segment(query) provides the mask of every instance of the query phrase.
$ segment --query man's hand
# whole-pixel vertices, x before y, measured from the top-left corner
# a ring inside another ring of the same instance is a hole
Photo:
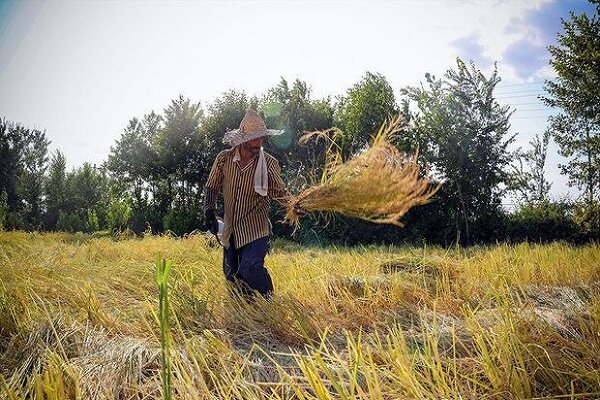
[[[212,234],[217,235],[218,231],[218,221],[215,214],[215,210],[213,209],[207,209],[204,213],[205,220],[204,225],[204,229],[210,231]]]

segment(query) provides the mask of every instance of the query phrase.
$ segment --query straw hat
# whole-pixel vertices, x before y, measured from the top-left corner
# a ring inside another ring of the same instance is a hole
[[[274,136],[282,134],[284,130],[279,130],[267,129],[267,128],[265,123],[255,110],[248,109],[240,124],[239,128],[225,133],[223,141],[224,143],[232,146],[236,146],[242,143],[264,136]]]

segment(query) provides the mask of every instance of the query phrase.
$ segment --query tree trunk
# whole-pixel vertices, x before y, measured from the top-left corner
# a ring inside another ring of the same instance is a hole
[[[458,182],[455,181],[456,186],[459,197],[461,208],[465,226],[465,242],[466,246],[471,244],[470,235],[470,231],[468,217],[466,210],[466,206]]]
[[[592,205],[594,198],[594,183],[593,158],[592,151],[590,143],[590,132],[589,125],[586,125],[586,145],[587,157],[588,171],[587,182],[588,180],[587,187],[588,197],[587,201],[590,206]]]

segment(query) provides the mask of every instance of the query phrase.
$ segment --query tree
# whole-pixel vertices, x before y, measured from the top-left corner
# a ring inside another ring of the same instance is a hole
[[[129,203],[129,199],[125,198],[111,197],[109,203],[108,201],[106,220],[108,229],[113,232],[120,232],[127,228],[131,215],[131,207]]]
[[[22,153],[21,173],[19,179],[19,191],[23,206],[23,216],[26,226],[30,229],[40,229],[42,225],[42,213],[44,209],[43,198],[43,189],[44,177],[47,167],[48,157],[47,157],[49,141],[45,138],[45,133],[36,129],[24,129],[24,135],[25,143]]]
[[[61,197],[62,204],[56,215],[56,229],[67,231],[80,231],[89,232],[97,230],[102,227],[106,226],[106,216],[109,198],[109,180],[104,170],[86,162],[80,167],[66,174],[64,182],[64,189],[62,199]],[[56,169],[60,170],[61,159],[55,158]]]
[[[16,128],[14,124],[2,118],[0,121],[0,193],[6,193],[6,201],[5,222],[8,222],[8,217],[11,212],[15,213],[20,204],[20,200],[17,191],[17,181],[21,165],[21,155],[23,143],[22,130]]]
[[[448,221],[453,223],[457,239],[466,245],[476,241],[488,240],[496,235],[499,224],[501,198],[504,190],[499,185],[507,181],[508,176],[505,170],[511,160],[507,147],[515,137],[506,138],[509,127],[510,108],[499,105],[492,94],[499,80],[496,69],[488,79],[473,63],[467,66],[462,60],[457,59],[457,69],[448,70],[443,80],[426,73],[426,86],[408,87],[402,91],[407,102],[412,102],[417,111],[408,113],[412,125],[406,136],[414,138],[413,146],[417,146],[434,173],[444,184],[439,196],[440,207],[447,209]],[[437,225],[436,229],[451,229],[449,225],[445,227]]]
[[[153,205],[161,199],[159,192],[161,175],[159,165],[159,157],[155,143],[158,135],[163,126],[163,117],[152,111],[141,119],[132,118],[114,146],[111,147],[108,159],[104,165],[110,177],[110,196],[122,199],[130,198],[131,210],[130,218],[133,230],[137,232],[143,231],[150,225],[152,229],[157,230],[161,229],[162,219],[160,209],[167,210],[168,204],[157,208]]]
[[[158,155],[152,145],[158,132],[162,126],[162,117],[152,111],[140,120],[136,118],[131,119],[121,136],[114,146],[111,147],[105,166],[108,171],[122,183],[121,190],[126,190],[140,198],[143,191],[147,190],[155,171],[155,167],[158,162]]]
[[[507,187],[514,192],[519,200],[527,204],[541,203],[549,200],[548,195],[552,184],[546,180],[544,173],[547,155],[547,150],[550,138],[550,131],[546,131],[541,138],[538,134],[529,143],[531,147],[528,151],[524,152],[520,149],[516,152],[519,156],[517,160],[518,165],[513,166],[513,174]],[[527,170],[523,164],[527,165]]]
[[[155,151],[158,155],[158,167],[161,175],[167,179],[168,194],[172,202],[175,195],[186,200],[193,195],[197,195],[199,186],[197,166],[200,142],[199,127],[204,114],[200,104],[193,104],[181,95],[177,100],[173,100],[169,106],[164,110],[163,126],[158,132],[153,143]],[[176,189],[177,193],[171,192]]]
[[[46,212],[45,225],[46,229],[53,230],[55,229],[58,217],[60,211],[66,211],[66,200],[65,196],[66,182],[66,159],[63,153],[57,150],[52,156],[49,167],[47,176],[45,182]]]
[[[47,154],[47,149],[49,142],[46,138],[45,133],[36,129],[27,128],[18,124],[14,124],[2,119],[0,125],[0,192],[6,192],[7,212],[7,226],[14,228],[37,229],[41,227],[43,209],[43,181],[48,159]]]
[[[363,79],[348,90],[346,96],[340,99],[335,117],[335,123],[344,133],[342,140],[345,156],[351,155],[364,148],[371,140],[371,136],[377,133],[380,126],[391,115],[398,114],[398,108],[393,91],[385,77],[379,74],[367,72]]]
[[[564,32],[558,34],[558,45],[548,47],[551,57],[550,63],[557,75],[556,81],[547,80],[544,87],[550,96],[541,98],[548,106],[561,108],[561,112],[557,115],[549,118],[550,126],[554,139],[560,148],[560,154],[570,159],[568,163],[560,166],[562,172],[568,175],[570,184],[583,189],[587,203],[592,204],[598,200],[600,192],[600,136],[600,21],[599,17],[600,5],[597,0],[592,2],[596,4],[595,14],[591,17],[585,14],[576,15],[572,12],[570,20],[561,20]]]
[[[203,182],[201,178],[203,170],[207,169],[207,162],[203,158],[205,142],[200,127],[204,118],[204,113],[199,103],[194,104],[181,96],[172,102],[164,111],[164,123],[153,144],[158,156],[158,172],[163,180],[159,188],[166,189],[159,192],[156,197],[160,202],[161,207],[162,225],[164,229],[170,229],[179,233],[185,232],[178,226],[165,226],[165,217],[176,207],[178,212],[191,216],[185,220],[190,222],[185,228],[186,233],[201,226],[198,217],[200,213],[200,204]]]

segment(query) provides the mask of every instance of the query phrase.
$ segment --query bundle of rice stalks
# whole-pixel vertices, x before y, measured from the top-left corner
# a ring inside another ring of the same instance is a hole
[[[333,145],[329,146],[328,163],[320,184],[308,188],[296,195],[289,196],[284,221],[298,227],[301,212],[332,212],[377,223],[385,223],[401,226],[405,225],[398,220],[412,207],[425,203],[436,193],[440,186],[434,184],[421,172],[417,161],[418,153],[413,156],[402,154],[390,141],[403,127],[401,117],[396,117],[383,124],[373,141],[371,147],[345,162],[341,162],[341,153],[335,151],[335,142],[329,136],[327,131],[307,133],[300,141],[305,141],[315,136],[326,137]]]

